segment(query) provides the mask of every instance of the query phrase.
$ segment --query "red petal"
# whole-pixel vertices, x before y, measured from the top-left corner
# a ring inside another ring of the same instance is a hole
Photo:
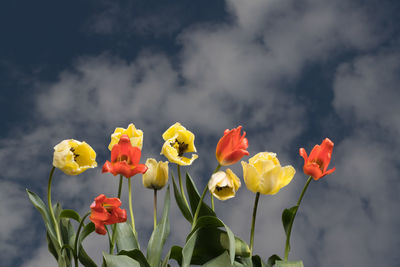
[[[303,157],[304,161],[304,164],[308,163],[307,162],[308,157],[307,153],[304,148],[300,148],[299,151],[300,156]]]
[[[323,163],[323,167],[324,173],[326,170],[331,160],[332,151],[333,151],[334,144],[330,139],[326,138],[322,143],[321,145],[321,149],[318,158]]]

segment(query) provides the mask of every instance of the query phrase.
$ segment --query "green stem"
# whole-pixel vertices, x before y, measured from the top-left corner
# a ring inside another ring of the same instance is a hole
[[[256,216],[258,204],[259,199],[260,195],[259,191],[258,193],[257,191],[256,195],[253,210],[252,222],[251,226],[250,241],[250,254],[251,256],[253,252],[254,238],[254,234],[255,226]]]
[[[195,214],[193,218],[192,229],[193,230],[196,224],[200,210],[201,205],[206,194],[208,190],[208,186],[206,185],[204,189],[198,204],[196,209]]]
[[[51,186],[53,174],[55,170],[55,167],[53,166],[50,173],[48,183],[48,189],[47,200],[49,208],[50,215],[52,219],[56,233],[58,242],[59,242],[60,247],[62,247],[62,241],[58,223],[57,222],[55,218],[55,217],[51,200]]]
[[[74,254],[75,266],[78,267],[78,254],[79,256],[78,249],[78,245],[79,235],[81,230],[84,223],[84,221],[87,217],[87,216],[91,214],[91,211],[90,211],[85,214],[85,215],[81,220],[79,225],[78,228],[75,238],[74,247],[74,251],[73,249]]]
[[[177,170],[179,179],[179,183],[180,187],[181,195],[183,198],[187,207],[189,208],[189,205],[184,192],[182,180],[181,175],[180,165],[178,163],[177,166]]]
[[[123,177],[124,176],[120,175],[119,185],[118,190],[118,198],[122,197],[121,196],[122,186],[123,181]]]
[[[290,248],[290,240],[291,232],[294,220],[300,205],[303,197],[309,185],[312,180],[312,176],[310,176],[307,181],[304,187],[298,200],[296,205],[297,207],[295,211],[291,221],[289,225],[286,241],[285,250],[285,256],[284,261],[287,261],[288,259],[289,252]]]
[[[211,195],[211,200],[212,210],[215,211],[214,202],[214,197],[215,196]],[[221,164],[218,164],[218,165],[214,171],[213,174],[217,172],[221,168]]]
[[[106,229],[108,237],[109,243],[109,253],[112,254],[113,248],[111,240],[112,240],[111,233],[110,235],[109,228],[108,229],[107,225],[104,225]]]
[[[112,233],[111,244],[110,253],[114,250],[115,242],[116,226],[116,224],[114,224],[112,229]],[[120,177],[118,189],[118,197],[120,200],[121,194],[123,181],[123,177],[121,174]]]
[[[155,230],[157,223],[157,189],[154,189],[154,230]]]
[[[131,178],[128,178],[129,196],[128,194],[129,200],[129,206],[131,221],[132,225],[132,229],[135,236],[137,236],[136,230],[135,229],[135,225],[133,212],[132,203],[132,195],[131,182]]]

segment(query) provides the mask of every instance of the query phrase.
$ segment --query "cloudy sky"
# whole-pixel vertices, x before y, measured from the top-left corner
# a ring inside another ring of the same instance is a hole
[[[2,124],[0,136],[0,247],[2,266],[55,266],[55,261],[47,250],[44,227],[39,214],[27,199],[25,187],[45,198],[47,179],[51,167],[53,146],[62,140],[72,138],[89,143],[97,151],[97,161],[100,167],[109,156],[107,148],[114,127],[125,127],[131,122],[144,131],[143,161],[148,157],[164,158],[159,155],[162,144],[161,133],[177,120],[195,133],[199,157],[189,170],[199,188],[203,187],[215,166],[215,145],[225,129],[242,125],[247,134],[251,156],[262,151],[277,152],[282,165],[292,164],[297,170],[294,180],[276,195],[261,197],[256,225],[255,252],[265,259],[274,254],[284,255],[284,233],[280,222],[281,211],[295,203],[306,180],[298,152],[299,146],[308,150],[328,136],[335,144],[331,166],[336,166],[336,172],[316,182],[311,182],[293,227],[291,260],[302,259],[306,267],[369,266],[397,266],[399,259],[400,239],[397,228],[400,224],[398,210],[400,183],[399,143],[400,125],[400,45],[399,1],[369,0],[273,0],[135,1],[92,0],[88,1],[12,1],[1,3],[0,14],[1,41],[0,46],[0,116]],[[73,208],[84,214],[97,194],[116,195],[118,179],[96,168],[76,177],[69,177],[56,170],[53,186],[53,202],[60,201],[64,208]],[[247,190],[243,181],[235,199],[216,203],[217,213],[239,237],[248,242],[254,194]],[[145,249],[152,227],[152,191],[143,188],[140,176],[134,179],[134,206],[141,245]],[[167,245],[182,245],[190,228],[172,201],[171,232]],[[92,257],[100,259],[101,251],[108,246],[104,236],[93,235],[84,242],[88,252]],[[235,172],[242,178],[241,166],[234,166]],[[128,193],[124,187],[123,202]]]

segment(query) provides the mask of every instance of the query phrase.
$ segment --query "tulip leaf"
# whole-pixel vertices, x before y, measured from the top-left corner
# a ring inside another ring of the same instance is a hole
[[[170,259],[174,259],[179,265],[180,267],[182,264],[182,248],[178,246],[173,246],[169,251],[165,257],[162,263],[162,267],[167,267],[169,266],[168,262]]]
[[[123,250],[118,253],[118,255],[125,255],[135,260],[139,263],[141,267],[150,267],[149,263],[148,263],[146,258],[143,254],[139,249],[134,249],[129,251]]]
[[[115,240],[116,238],[117,251],[119,252],[123,250],[128,251],[136,249],[140,249],[136,236],[133,232],[131,224],[127,221],[128,222],[121,223],[117,223],[116,226],[115,231],[116,229],[116,233]]]
[[[157,267],[160,263],[161,256],[164,244],[169,234],[170,230],[169,216],[170,200],[170,190],[168,185],[165,195],[164,201],[164,205],[162,217],[160,221],[157,225],[150,238],[147,249],[147,257],[149,264],[153,267]]]
[[[303,262],[301,261],[284,261],[278,260],[280,261],[276,261],[276,267],[304,267]]]
[[[89,257],[83,248],[81,244],[79,246],[78,258],[81,263],[86,267],[97,267],[96,263]]]
[[[35,207],[40,213],[41,214],[50,238],[53,242],[54,247],[58,252],[60,249],[60,247],[56,237],[55,230],[52,222],[51,221],[49,212],[47,207],[44,203],[39,196],[38,196],[33,192],[27,189],[26,190],[26,191],[30,200]]]
[[[188,267],[191,261],[194,249],[197,239],[199,229],[194,229],[191,234],[182,250],[182,267]]]
[[[73,219],[79,223],[80,223],[81,219],[79,214],[75,211],[71,209],[66,209],[62,210],[60,214],[60,218],[68,218]]]
[[[95,227],[93,223],[91,222],[84,226],[84,227],[79,236],[79,239],[80,243],[78,249],[78,256],[79,260],[84,266],[89,267],[97,267],[97,266],[93,260],[88,256],[84,249],[82,245],[82,241],[90,234],[95,230]]]
[[[182,196],[180,193],[175,181],[173,174],[171,174],[173,183],[175,200],[176,200],[178,206],[181,211],[183,216],[191,223],[192,223],[193,219],[191,213]]]
[[[267,267],[273,267],[275,265],[276,261],[281,260],[281,258],[277,255],[275,254],[271,256],[268,259],[267,263]]]
[[[217,257],[209,261],[202,266],[206,267],[214,267],[227,266],[232,266],[229,255],[227,251],[224,252],[224,253]]]
[[[286,235],[287,235],[289,230],[291,227],[293,223],[293,220],[298,208],[298,206],[294,206],[288,209],[285,209],[282,214],[282,221],[283,225]]]
[[[65,219],[65,218],[60,220],[60,227],[61,235],[63,242],[63,244],[73,247],[74,245],[75,236],[75,232],[73,227],[69,219]],[[71,261],[72,261],[73,255],[71,251],[70,250],[66,250],[66,255],[68,256],[68,260]]]
[[[48,249],[50,253],[54,256],[57,261],[58,259],[58,255],[57,250],[56,250],[52,240],[51,239],[49,235],[48,231],[46,231],[46,238],[48,245]]]
[[[267,263],[266,265],[259,255],[256,255],[252,256],[253,267],[267,267]]]
[[[105,266],[108,267],[120,267],[124,266],[135,267],[140,267],[140,263],[133,259],[128,256],[124,255],[112,255],[105,252],[103,252],[103,257],[105,262]]]
[[[192,212],[193,217],[195,213],[200,199],[200,195],[192,179],[188,173],[186,173],[186,183],[187,191]],[[205,205],[204,200],[201,205],[198,217],[205,216],[216,216],[215,212],[206,204]]]

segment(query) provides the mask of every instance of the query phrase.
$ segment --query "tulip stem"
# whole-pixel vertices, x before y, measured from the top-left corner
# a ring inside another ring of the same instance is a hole
[[[74,254],[75,266],[78,267],[78,254],[79,256],[78,249],[78,245],[79,235],[83,225],[84,225],[84,221],[91,213],[91,211],[90,211],[85,214],[85,215],[81,220],[79,225],[77,231],[75,238],[74,247],[74,251],[73,249]]]
[[[157,223],[157,189],[154,189],[154,230],[155,230]]]
[[[312,180],[312,176],[310,176],[307,181],[305,185],[297,202],[296,207],[297,207],[293,215],[291,222],[290,222],[287,234],[285,249],[285,256],[284,261],[287,261],[290,249],[290,240],[291,232],[294,220],[298,210],[303,197],[309,185]]]
[[[177,165],[177,169],[179,180],[179,182],[181,194],[185,202],[187,207],[189,208],[189,205],[184,192],[182,180],[181,175],[180,165],[178,163]]]
[[[215,196],[211,195],[211,200],[212,210],[215,211],[214,202],[214,197]],[[218,164],[218,165],[214,171],[213,174],[217,172],[218,172],[221,167],[221,164]]]
[[[123,177],[124,176],[120,175],[119,185],[118,190],[118,197],[120,200],[121,194],[123,181]]]
[[[132,195],[131,182],[131,178],[128,178],[129,196],[128,194],[129,200],[129,207],[131,220],[133,233],[134,233],[135,237],[137,237],[137,234],[135,229],[135,225],[133,212],[132,203]]]
[[[193,219],[192,228],[191,230],[193,230],[196,224],[200,210],[201,206],[203,202],[203,200],[208,190],[208,185],[206,185],[204,189],[200,199],[197,206]]]
[[[251,256],[253,252],[254,236],[255,225],[257,209],[259,200],[260,194],[258,191],[256,194],[253,210],[252,222],[251,226],[250,241],[250,254]]]
[[[116,226],[116,224],[114,224],[112,230],[112,235],[111,244],[110,253],[114,250],[115,242]],[[121,194],[123,181],[123,177],[121,174],[120,177],[118,189],[118,197],[120,200]]]
[[[48,203],[50,215],[52,219],[56,233],[58,242],[59,242],[60,247],[62,247],[62,241],[60,232],[58,224],[55,218],[55,217],[51,200],[51,187],[52,179],[55,169],[55,167],[53,166],[50,173],[48,183],[48,190],[47,199]]]

